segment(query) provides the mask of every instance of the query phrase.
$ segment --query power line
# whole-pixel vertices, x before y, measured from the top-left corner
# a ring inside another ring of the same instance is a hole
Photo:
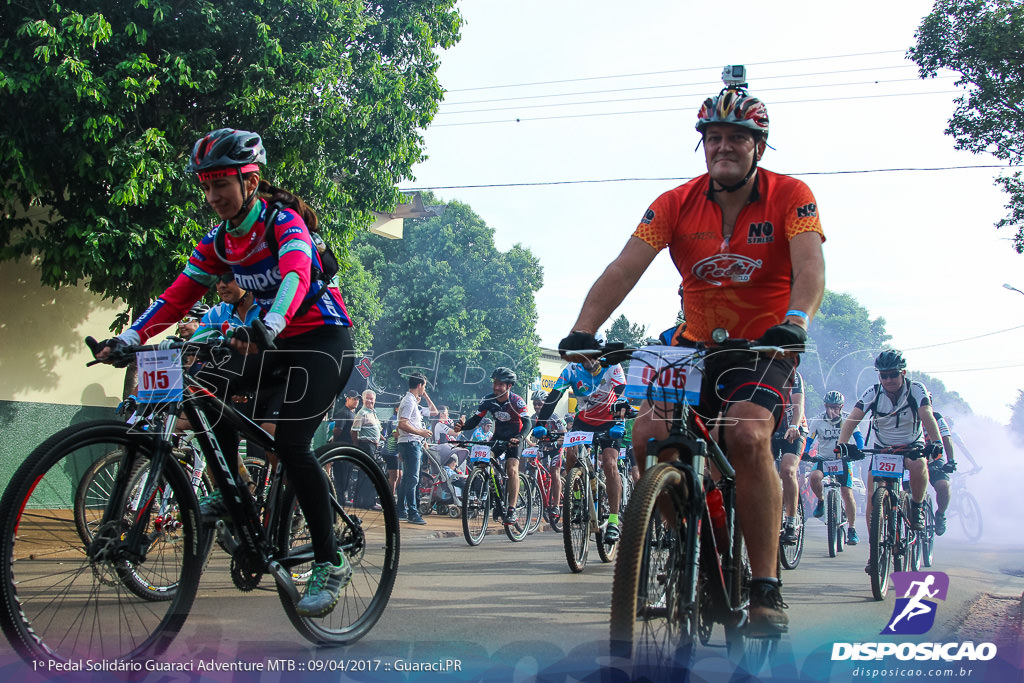
[[[679,112],[680,108],[669,108],[667,109],[642,110],[580,114],[555,115],[543,117],[538,117],[495,120],[451,123],[431,124],[431,128],[473,125],[519,123],[526,121],[533,122],[537,121],[610,116],[656,113]],[[786,104],[815,103],[891,97],[900,97],[924,95],[945,95],[960,94],[956,89],[949,91],[935,91],[919,93],[897,93],[825,98],[784,101],[772,103],[773,107]]]
[[[608,89],[539,95],[529,95],[458,102],[442,102],[440,106],[458,106],[463,105],[558,97],[569,97],[579,95],[587,95],[658,89],[721,85],[720,80],[694,82]],[[867,71],[902,69],[913,68],[907,64],[893,66],[871,67],[800,74],[765,76],[758,78],[758,83],[769,80],[828,75],[832,75],[844,73],[857,73]],[[759,86],[756,91],[761,92],[762,90]]]
[[[651,96],[577,102],[560,102],[541,104],[520,105],[513,107],[501,107],[439,112],[437,116],[500,111],[520,110],[557,107],[569,107],[599,104],[618,103],[679,98],[702,97],[704,93],[682,93],[667,95],[655,95]],[[841,87],[868,85],[878,85],[892,83],[921,82],[918,78],[895,79],[841,83],[832,83],[786,86],[775,88],[767,88],[758,92],[776,92],[780,91],[816,88]],[[813,101],[830,101],[834,98],[821,98]],[[951,80],[954,76],[938,77]]]
[[[1008,332],[1024,328],[1024,325],[1018,325],[1018,326],[961,339],[954,340],[916,347],[908,348],[902,350],[908,351],[932,348],[970,341]]]
[[[994,367],[976,368],[959,369],[949,370],[929,370],[925,373],[930,375],[956,373],[967,372],[974,372],[995,370],[1024,367],[1024,364],[1011,364],[1013,365],[993,366]]]
[[[576,82],[658,75],[699,71],[709,69],[720,69],[722,65],[660,71],[566,79],[548,81],[463,88],[449,90],[449,92],[461,92],[542,85],[547,85]],[[819,57],[802,58],[751,63],[747,66],[758,66],[824,60],[898,53],[905,54],[905,50],[889,50],[875,52],[857,53]]]
[[[403,192],[437,190],[503,188],[546,186],[633,182],[685,182],[693,179],[693,177],[626,177],[628,178],[563,180],[559,181],[538,181],[515,183],[503,183],[467,185],[430,186],[406,188],[399,188]],[[876,173],[942,171],[971,169],[1012,168],[1020,165],[963,165],[961,166],[889,168],[827,171],[788,172],[784,175],[797,176],[847,175]]]

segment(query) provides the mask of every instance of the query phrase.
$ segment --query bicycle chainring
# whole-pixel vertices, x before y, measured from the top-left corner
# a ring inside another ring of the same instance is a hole
[[[252,557],[243,552],[238,552],[232,558],[230,568],[230,574],[235,587],[242,592],[250,592],[258,586],[264,573]]]

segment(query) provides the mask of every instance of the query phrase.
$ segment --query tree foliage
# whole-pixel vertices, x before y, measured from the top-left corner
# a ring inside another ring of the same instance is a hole
[[[956,107],[945,133],[955,138],[955,147],[978,154],[987,153],[1011,164],[1024,163],[1024,5],[1018,0],[936,0],[932,12],[925,17],[916,33],[917,43],[907,54],[918,65],[921,78],[935,77],[941,68],[959,73],[956,83],[967,91],[956,99]],[[1010,215],[998,222],[997,227],[1017,227],[1013,245],[1018,252],[1024,252],[1024,183],[1019,172],[997,179],[1009,196],[1007,207]]]
[[[490,391],[490,374],[495,366],[511,366],[519,376],[518,391],[539,373],[539,337],[536,332],[537,315],[534,294],[542,286],[542,269],[536,256],[518,244],[503,253],[494,245],[494,232],[469,206],[452,201],[441,216],[405,220],[403,240],[391,240],[371,234],[358,237],[352,248],[366,269],[380,280],[383,315],[373,329],[374,350],[373,377],[378,387],[394,396],[384,397],[381,404],[397,398],[407,387],[406,377],[414,368],[423,371],[430,380],[428,389],[435,401],[455,406],[471,404]]]
[[[396,186],[423,156],[420,130],[431,122],[443,93],[436,77],[439,50],[457,42],[461,21],[452,0],[127,0],[118,3],[89,0],[42,3],[8,0],[0,14],[0,177],[0,259],[36,254],[43,283],[58,287],[83,283],[96,294],[124,299],[135,314],[178,273],[193,244],[211,223],[201,195],[183,172],[188,153],[197,137],[221,126],[260,131],[269,151],[268,180],[301,194],[319,213],[328,238],[341,248],[353,230],[369,221],[371,211],[392,209],[398,198]]]
[[[613,321],[609,328],[605,330],[604,334],[606,342],[622,342],[628,347],[634,347],[643,345],[647,338],[647,329],[644,325],[630,323],[624,314],[620,314],[620,316]]]
[[[873,361],[884,348],[889,348],[890,335],[886,332],[884,318],[871,318],[868,311],[853,295],[826,290],[822,304],[809,329],[815,352],[805,354],[801,362],[800,370],[807,384],[805,397],[808,416],[820,412],[824,393],[831,390],[838,390],[846,396],[848,409],[864,390],[878,381]],[[923,382],[932,394],[936,407],[941,411],[952,413],[971,413],[971,407],[954,391],[949,391],[941,380],[911,369],[908,378]]]
[[[1024,444],[1024,390],[1018,390],[1018,395],[1014,403],[1010,407],[1012,411],[1009,426],[1011,432],[1019,443]]]

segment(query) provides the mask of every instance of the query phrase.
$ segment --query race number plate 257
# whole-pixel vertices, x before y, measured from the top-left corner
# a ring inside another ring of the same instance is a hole
[[[902,455],[886,454],[875,454],[873,458],[872,468],[871,472],[874,477],[893,478],[902,478],[904,467]]]
[[[160,349],[138,353],[136,356],[138,368],[138,389],[137,396],[140,403],[170,402],[180,400],[183,394],[182,368],[179,349]]]
[[[648,346],[635,351],[629,366],[624,393],[627,398],[638,399],[650,399],[654,401],[695,405],[699,403],[703,374],[699,364],[695,365],[687,360],[697,350],[684,347]]]

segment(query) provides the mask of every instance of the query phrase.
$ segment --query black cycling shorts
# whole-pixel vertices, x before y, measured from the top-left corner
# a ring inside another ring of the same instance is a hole
[[[772,357],[764,357],[752,351],[740,350],[709,352],[704,361],[705,374],[702,387],[701,400],[698,412],[705,420],[714,419],[721,411],[727,414],[730,404],[742,402],[751,402],[768,410],[774,418],[773,432],[777,429],[788,400],[792,386],[795,364],[794,360]]]

